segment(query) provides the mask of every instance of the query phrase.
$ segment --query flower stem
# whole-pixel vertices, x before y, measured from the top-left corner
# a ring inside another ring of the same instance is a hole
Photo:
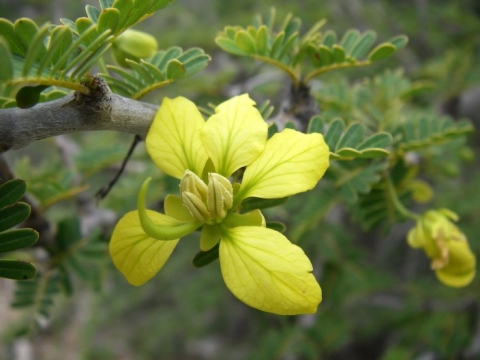
[[[394,185],[389,175],[387,173],[385,176],[385,181],[387,188],[388,194],[393,205],[398,212],[404,216],[408,218],[410,218],[414,220],[418,220],[420,217],[420,215],[411,211],[404,206],[401,202],[399,198]]]

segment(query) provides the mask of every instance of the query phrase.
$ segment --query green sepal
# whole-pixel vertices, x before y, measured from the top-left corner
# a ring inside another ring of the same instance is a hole
[[[221,236],[221,233],[219,228],[217,224],[213,225],[211,225],[205,224],[202,229],[201,233],[200,242],[200,249],[203,251],[207,251],[211,249],[215,246],[217,245],[220,240]]]
[[[269,125],[268,130],[268,139],[272,137],[275,134],[279,132],[278,127],[276,123],[273,123]]]
[[[266,227],[279,232],[283,234],[286,230],[286,226],[284,223],[276,221],[270,221],[266,222]]]
[[[242,203],[242,211],[248,211],[258,209],[263,209],[278,206],[283,204],[287,202],[289,198],[289,197],[280,198],[274,199],[265,199],[253,197],[245,199]]]
[[[38,240],[39,234],[35,230],[29,229],[19,229],[1,233],[0,234],[0,253],[4,253],[21,249],[28,247],[34,244]]]
[[[14,260],[0,260],[0,277],[15,280],[28,280],[33,278],[37,274],[37,270],[35,266],[31,263],[22,261]]]
[[[4,207],[12,205],[17,202],[22,198],[26,191],[26,184],[24,180],[20,179],[14,179],[5,183],[0,186],[0,209],[4,208]]]
[[[7,230],[19,224],[28,218],[30,211],[30,205],[21,202],[11,206],[4,208],[0,210],[0,232]]]
[[[198,268],[203,267],[211,263],[216,260],[219,256],[219,244],[218,244],[206,252],[201,251],[195,255],[192,261],[193,265]]]

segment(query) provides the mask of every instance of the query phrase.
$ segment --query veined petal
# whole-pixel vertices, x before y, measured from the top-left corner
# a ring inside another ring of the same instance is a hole
[[[230,228],[242,226],[257,226],[266,227],[266,222],[264,217],[260,210],[257,209],[252,211],[242,214],[231,212],[223,219],[222,224]]]
[[[293,244],[281,234],[271,229],[254,226],[223,229],[219,252],[222,274],[228,288],[238,299],[255,308],[264,311],[282,315],[307,314],[315,313],[318,305],[321,301],[321,290],[312,272],[312,264],[301,248]]]
[[[309,190],[313,188],[324,174],[329,165],[329,149],[320,133],[304,134],[291,129],[286,129],[279,133],[275,134],[268,142],[262,154],[246,169],[240,189],[236,199],[235,206],[243,199],[253,196],[263,198],[281,198]]]
[[[260,113],[254,106],[255,102],[246,94],[235,97],[219,105],[216,109],[216,113],[209,118],[201,132],[201,138],[204,146],[215,167],[216,172],[228,178],[232,173],[241,167],[249,165],[252,161],[256,159],[263,150],[267,139],[268,127]]]
[[[136,286],[140,286],[152,278],[163,266],[173,251],[179,240],[163,241],[157,240],[149,236],[144,232],[139,219],[138,211],[132,211],[123,216],[117,224],[113,232],[109,247],[110,254],[115,265],[125,277],[129,283]],[[177,222],[176,220],[151,210],[147,210],[148,216],[158,225],[172,225]]]
[[[200,139],[200,132],[205,123],[199,111],[194,103],[183,97],[178,97],[172,100],[165,97],[153,121],[146,138],[146,145],[148,153],[157,166],[167,174],[176,178],[180,179],[187,168],[199,176],[202,176],[202,172],[208,157]]]
[[[435,270],[438,279],[448,286],[455,287],[462,287],[466,286],[472,282],[475,276],[476,268],[476,258],[474,254],[471,250],[467,241],[465,240],[450,240],[448,244],[448,262],[446,266]]]

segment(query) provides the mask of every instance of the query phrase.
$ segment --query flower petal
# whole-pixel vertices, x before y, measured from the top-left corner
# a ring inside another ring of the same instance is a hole
[[[146,235],[141,226],[138,211],[133,211],[126,214],[117,224],[113,232],[109,247],[110,254],[115,265],[126,278],[129,283],[136,286],[140,286],[152,278],[163,266],[173,251],[179,240],[163,241],[157,240]],[[158,225],[173,225],[179,221],[151,210],[147,210],[148,216]]]
[[[329,149],[320,133],[304,134],[291,129],[286,129],[276,134],[268,141],[263,153],[246,169],[240,189],[236,199],[237,205],[239,201],[252,196],[263,198],[281,198],[309,190],[313,188],[324,174],[329,165]]]
[[[169,175],[180,179],[187,168],[199,176],[200,176],[207,160],[208,156],[200,140],[200,132],[205,123],[199,111],[194,103],[183,97],[178,97],[172,100],[165,97],[158,111],[149,130],[146,140],[147,151],[157,166],[164,172]]]
[[[307,314],[315,313],[321,300],[321,290],[312,272],[312,267],[311,263],[301,248],[293,244],[281,234],[271,229],[253,226],[225,229],[220,244],[220,259],[222,275],[228,288],[239,299],[249,305],[260,310],[282,315]]]
[[[264,149],[267,137],[268,127],[258,110],[253,106],[255,102],[249,98],[247,94],[233,98],[219,105],[216,109],[216,113],[209,118],[201,132],[201,138],[204,146],[215,167],[216,172],[228,178],[233,172],[242,167],[250,164]]]
[[[443,268],[435,270],[438,279],[448,286],[455,287],[464,287],[471,283],[475,276],[476,268],[476,258],[474,254],[471,250],[467,241],[465,240],[450,240],[448,243],[448,264]]]

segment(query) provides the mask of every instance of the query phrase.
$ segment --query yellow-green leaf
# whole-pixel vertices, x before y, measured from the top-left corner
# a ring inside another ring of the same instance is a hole
[[[236,33],[234,40],[236,46],[243,51],[244,51],[249,54],[253,54],[257,51],[256,50],[255,40],[249,32],[244,30],[241,30]]]
[[[233,98],[219,105],[216,109],[216,113],[209,118],[201,132],[202,143],[205,148],[215,167],[216,172],[228,178],[235,171],[241,167],[246,166],[253,162],[264,149],[267,137],[268,126],[262,117],[260,113],[254,106],[255,102],[249,98],[247,94]]]
[[[264,311],[282,315],[308,314],[315,313],[318,305],[321,301],[321,290],[312,272],[312,264],[301,248],[291,243],[288,239],[278,232],[267,228],[252,226],[235,228],[226,230],[220,243],[220,261],[222,274],[225,282],[230,291],[240,300],[252,307]]]
[[[395,46],[389,43],[384,43],[380,44],[376,47],[369,53],[368,58],[371,61],[377,61],[387,57],[393,54],[397,50]]]
[[[163,266],[173,251],[179,240],[163,241],[157,240],[146,235],[140,223],[138,211],[133,211],[128,213],[120,219],[115,228],[109,246],[109,251],[115,265],[124,276],[130,284],[137,286],[144,284],[154,276]],[[147,209],[148,217],[158,225],[174,225],[177,221],[165,215]]]
[[[243,180],[235,201],[240,201],[251,196],[263,198],[281,198],[309,190],[315,186],[329,166],[329,149],[320,133],[304,134],[288,128],[279,133],[275,134],[268,141],[263,153],[246,169]]]
[[[175,99],[164,98],[161,106],[154,119],[146,138],[146,144],[147,150],[152,159],[159,168],[167,174],[176,178],[181,178],[187,168],[199,176],[202,176],[202,171],[208,158],[207,154],[200,139],[200,132],[205,123],[199,111],[196,107],[194,103],[183,97],[179,97]]]
[[[9,47],[7,42],[0,35],[0,81],[10,80],[13,76],[13,61],[11,56]]]

